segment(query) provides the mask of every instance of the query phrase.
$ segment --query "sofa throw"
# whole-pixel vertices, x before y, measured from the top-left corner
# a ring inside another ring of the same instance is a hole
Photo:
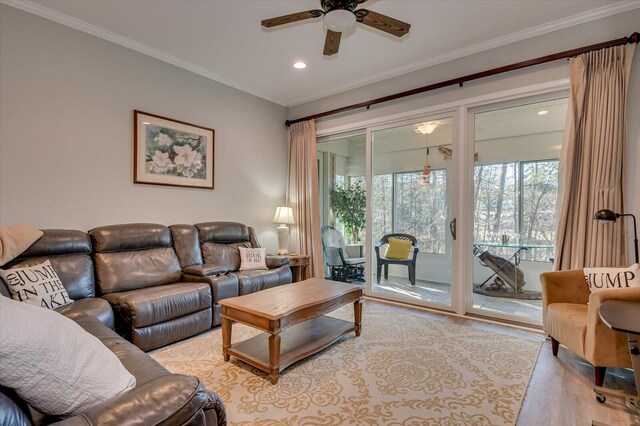
[[[23,252],[43,235],[43,232],[28,225],[22,224],[17,224],[4,227],[0,227],[0,266],[4,265],[18,256]]]
[[[241,262],[240,271],[247,270],[262,270],[267,269],[266,262],[266,248],[249,248],[239,247]]]
[[[13,299],[33,305],[49,309],[55,309],[73,303],[66,290],[49,260],[40,264],[28,267],[0,270],[0,276],[4,281],[11,294]]]
[[[135,379],[124,367],[116,355],[105,346],[94,336],[90,334],[72,320],[56,312],[39,308],[0,296],[0,322],[2,329],[0,336],[0,359],[2,363],[0,370],[0,385],[14,389],[20,397],[41,413],[48,415],[65,416],[75,414],[114,397],[135,386]]]
[[[610,289],[634,287],[640,287],[640,265],[636,263],[627,268],[584,268],[585,279],[591,292],[602,290]]]

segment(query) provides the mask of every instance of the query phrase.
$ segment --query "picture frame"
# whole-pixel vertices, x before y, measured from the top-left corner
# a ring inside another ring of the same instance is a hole
[[[137,110],[134,111],[134,184],[144,184],[207,189],[214,190],[215,130],[201,126]]]

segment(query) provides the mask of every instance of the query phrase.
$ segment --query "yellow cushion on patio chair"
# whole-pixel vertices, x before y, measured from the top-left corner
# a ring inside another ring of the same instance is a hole
[[[411,240],[407,240],[394,238],[389,238],[388,242],[388,246],[385,255],[385,257],[389,259],[402,260],[408,259],[411,248],[413,244]]]

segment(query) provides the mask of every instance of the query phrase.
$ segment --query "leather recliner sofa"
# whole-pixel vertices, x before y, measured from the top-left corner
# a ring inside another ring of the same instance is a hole
[[[175,248],[183,273],[183,279],[187,281],[208,283],[211,287],[213,300],[213,327],[221,323],[219,300],[252,293],[292,282],[292,274],[288,266],[289,258],[279,256],[266,256],[267,270],[240,270],[241,263],[238,248],[260,248],[253,228],[237,222],[208,222],[192,225],[174,225],[170,226]]]
[[[74,320],[116,354],[127,370],[136,377],[136,387],[118,397],[93,407],[77,416],[62,420],[59,424],[70,426],[77,425],[108,425],[145,424],[226,425],[226,416],[224,407],[217,394],[206,390],[200,381],[194,377],[172,374],[141,350],[113,332],[114,316],[110,305],[106,300],[96,297],[94,267],[91,257],[92,246],[88,235],[82,231],[72,230],[43,230],[43,236],[16,259],[3,266],[4,269],[30,266],[50,260],[74,303],[54,310]],[[31,409],[12,389],[0,387],[0,424],[24,425],[53,423],[61,419],[44,417]],[[10,297],[4,283],[0,279],[0,292],[3,296]]]
[[[95,228],[89,232],[93,247],[96,283],[99,294],[112,305],[116,318],[116,331],[141,349],[147,351],[178,341],[210,329],[212,324],[211,289],[206,283],[182,281],[182,271],[173,247],[169,228],[156,224],[124,224]]]
[[[65,288],[69,295],[75,302],[56,309],[55,310],[71,318],[86,314],[93,315],[109,328],[114,329],[114,318],[112,310],[108,302],[101,298],[96,297],[94,271],[93,264],[90,254],[92,250],[91,242],[87,233],[77,230],[43,230],[43,236],[33,244],[17,258],[4,265],[3,269],[19,268],[32,266],[49,260],[63,283]],[[0,278],[0,294],[11,298],[8,290]]]
[[[0,387],[0,424],[9,424],[13,426],[23,426],[54,424],[61,426],[87,426],[91,425],[110,426],[163,424],[192,426],[207,425],[226,426],[226,411],[220,398],[216,393],[206,390],[198,378],[171,373],[138,348],[118,335],[94,317],[87,315],[77,315],[72,319],[86,331],[96,337],[119,358],[123,365],[136,379],[136,386],[128,391],[66,419],[43,416],[29,408],[27,404],[13,390]]]

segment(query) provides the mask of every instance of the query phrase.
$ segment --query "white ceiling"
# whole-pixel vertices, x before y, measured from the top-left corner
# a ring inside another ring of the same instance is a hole
[[[291,106],[519,40],[640,7],[639,0],[370,0],[361,6],[412,24],[409,34],[400,39],[360,24],[343,34],[339,53],[331,57],[322,56],[325,33],[321,18],[313,19],[266,30],[259,25],[261,20],[300,11],[320,8],[320,0],[14,0],[0,0],[5,3],[101,37],[285,106]],[[309,66],[304,70],[293,70],[292,63],[302,59]]]

